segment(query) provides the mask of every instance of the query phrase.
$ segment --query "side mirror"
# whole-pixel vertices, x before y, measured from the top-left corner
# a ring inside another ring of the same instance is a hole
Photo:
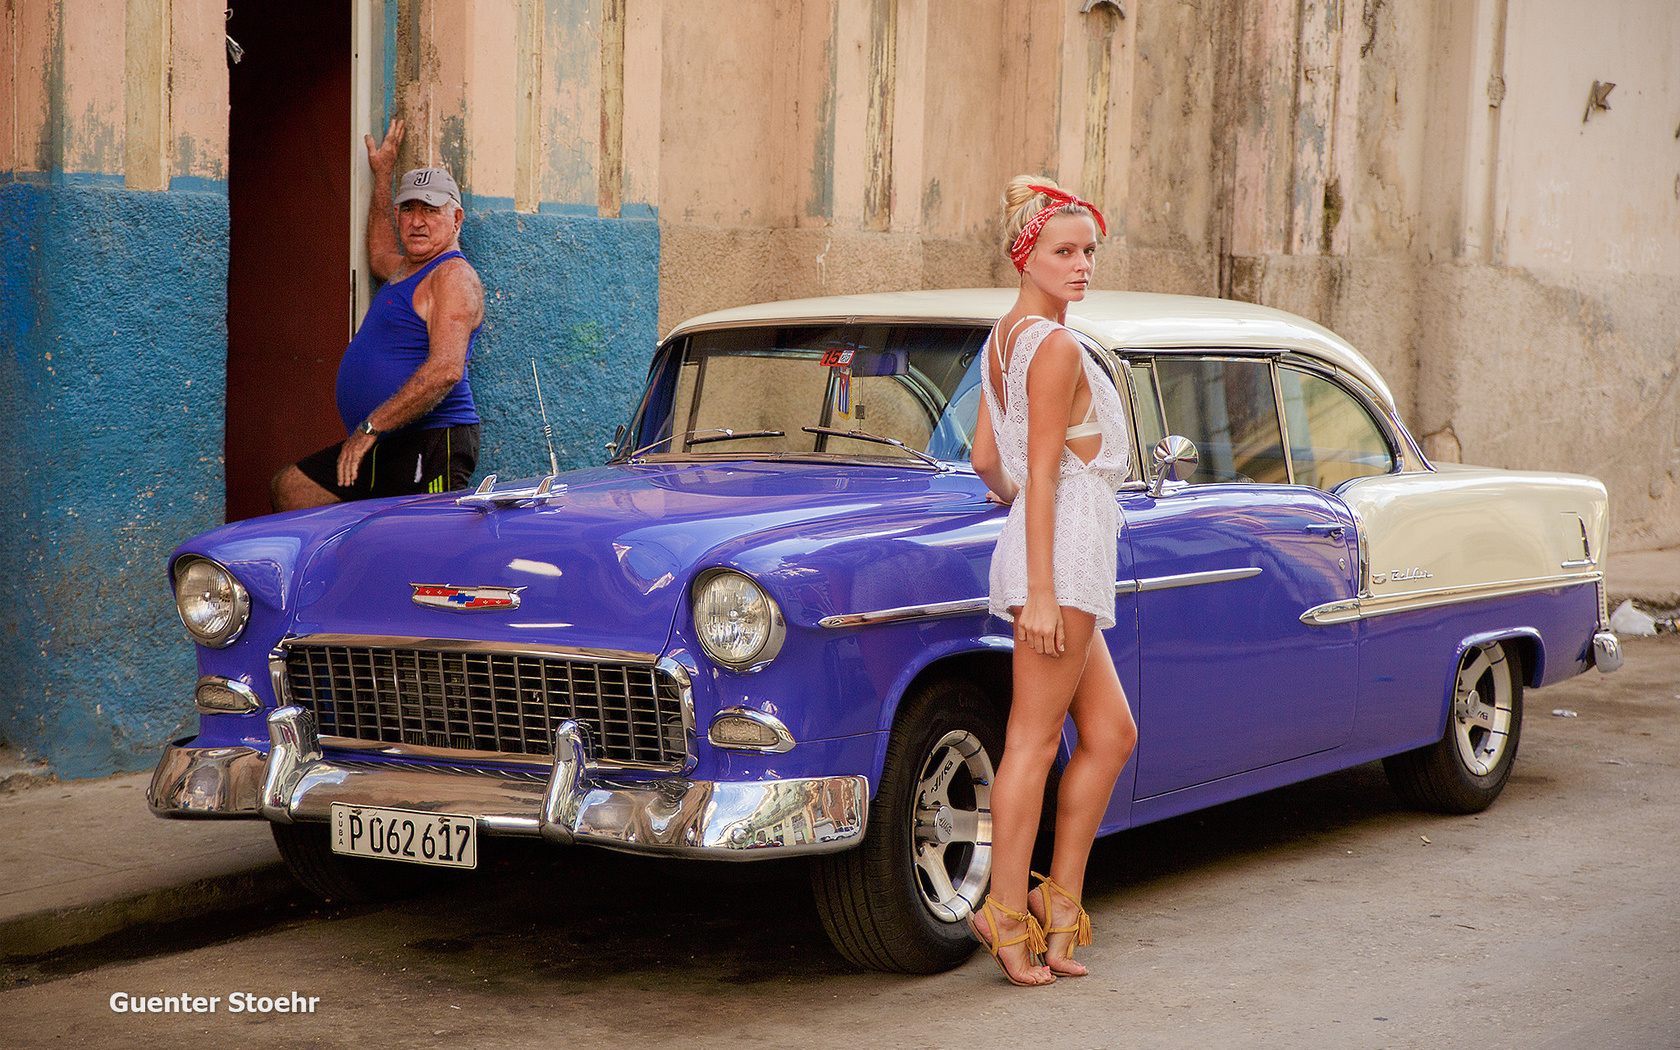
[[[1163,493],[1166,481],[1182,482],[1195,474],[1199,461],[1199,453],[1194,443],[1181,435],[1169,435],[1156,444],[1153,451],[1153,458],[1155,466],[1155,479],[1149,493],[1158,499]]]

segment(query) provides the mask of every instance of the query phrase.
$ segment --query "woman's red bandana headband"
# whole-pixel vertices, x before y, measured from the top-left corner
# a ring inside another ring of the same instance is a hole
[[[1106,223],[1100,211],[1089,202],[1057,189],[1040,185],[1028,185],[1030,189],[1049,197],[1052,203],[1039,211],[1027,222],[1008,251],[1017,271],[1022,271],[1048,219],[1070,205],[1086,208],[1095,219],[1101,233],[1106,234]]]

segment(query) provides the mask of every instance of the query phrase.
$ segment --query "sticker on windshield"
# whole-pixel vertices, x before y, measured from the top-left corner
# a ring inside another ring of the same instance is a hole
[[[850,365],[855,351],[848,348],[835,348],[825,351],[820,361],[821,365],[831,367],[842,367]]]

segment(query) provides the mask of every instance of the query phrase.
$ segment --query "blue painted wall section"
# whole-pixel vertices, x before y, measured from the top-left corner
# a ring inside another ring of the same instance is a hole
[[[54,181],[50,184],[0,183],[0,424],[6,428],[7,455],[0,458],[0,487],[12,504],[0,540],[0,738],[49,763],[61,778],[91,777],[150,768],[161,745],[190,725],[194,656],[176,617],[164,573],[164,559],[178,541],[221,522],[228,223],[226,196],[219,192],[144,193]]]
[[[640,395],[657,338],[659,242],[658,223],[652,219],[606,219],[566,214],[469,211],[463,230],[463,249],[479,272],[486,291],[486,318],[470,370],[476,400],[484,422],[478,476],[496,472],[504,479],[545,474],[549,467],[531,369],[535,360],[561,469],[600,464],[618,423],[627,423]]]

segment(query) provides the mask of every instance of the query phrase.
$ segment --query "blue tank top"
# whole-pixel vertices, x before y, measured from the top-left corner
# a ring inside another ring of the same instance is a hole
[[[451,258],[464,257],[460,251],[448,251],[406,278],[383,285],[377,292],[362,323],[348,345],[337,374],[336,402],[348,433],[394,393],[417,371],[429,355],[429,338],[426,324],[413,309],[413,294],[419,282],[438,265]],[[400,429],[406,431],[480,423],[466,374],[428,414]],[[466,358],[469,363],[481,324],[470,335]]]

